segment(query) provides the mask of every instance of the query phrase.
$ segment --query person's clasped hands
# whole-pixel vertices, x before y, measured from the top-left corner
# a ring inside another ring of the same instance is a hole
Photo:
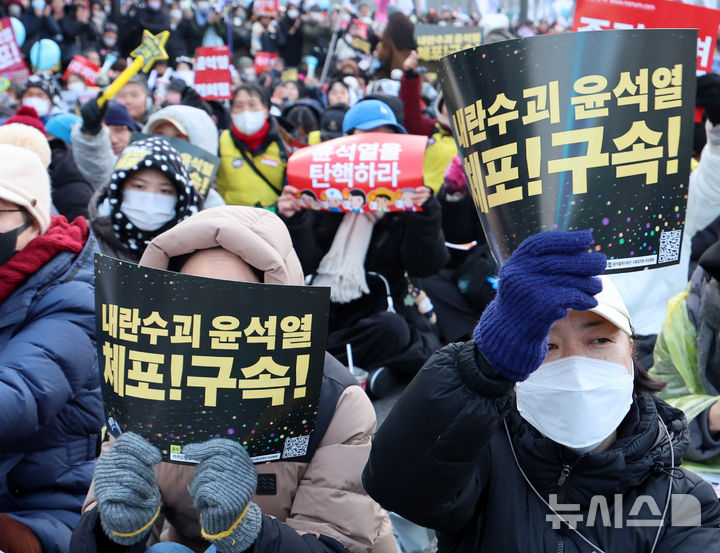
[[[257,474],[247,452],[239,443],[224,439],[214,439],[203,443],[185,445],[182,453],[189,458],[199,461],[190,490],[195,506],[200,512],[201,531],[204,538],[214,543],[219,553],[240,553],[251,547],[261,531],[262,513],[259,507],[250,501],[256,490]],[[97,460],[94,484],[102,527],[109,538],[116,543],[128,546],[138,543],[147,538],[161,508],[161,498],[157,483],[157,472],[155,467],[162,459],[160,451],[139,435],[129,432],[120,436],[108,451]]]
[[[523,381],[544,362],[548,349],[548,337],[553,323],[566,317],[569,310],[587,310],[597,306],[597,301],[593,296],[601,291],[603,285],[597,276],[604,272],[606,265],[606,255],[589,251],[593,243],[591,231],[573,231],[569,232],[545,232],[534,235],[525,240],[507,260],[499,272],[499,280],[496,298],[487,307],[474,331],[474,340],[479,350],[498,372],[511,381]]]

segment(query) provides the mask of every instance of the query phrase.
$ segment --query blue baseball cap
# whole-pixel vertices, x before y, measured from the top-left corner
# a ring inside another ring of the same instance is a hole
[[[407,134],[407,132],[403,126],[399,124],[393,111],[387,104],[379,100],[371,99],[358,102],[346,112],[343,122],[343,133],[347,134],[356,129],[365,130],[371,130],[384,125],[393,127],[398,133]]]
[[[69,113],[62,113],[64,114],[53,115],[45,124],[45,128],[46,132],[60,139],[69,144],[71,144],[71,132],[72,126],[82,123],[82,118],[77,115]]]

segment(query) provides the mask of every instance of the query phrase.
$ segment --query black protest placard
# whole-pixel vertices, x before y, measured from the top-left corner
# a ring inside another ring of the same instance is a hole
[[[329,288],[243,283],[203,278],[138,266],[96,254],[95,267],[96,325],[102,391],[109,431],[113,433],[131,431],[142,435],[161,450],[166,461],[189,462],[181,453],[183,445],[219,437],[237,440],[245,446],[254,462],[274,461],[283,459],[304,460],[315,422],[323,370],[329,305]]]
[[[188,172],[189,177],[198,194],[205,199],[208,194],[217,174],[220,164],[220,158],[189,142],[177,138],[164,136],[162,137],[179,153]],[[134,132],[131,137],[132,142],[155,135]]]
[[[592,229],[596,249],[608,255],[608,272],[637,270],[678,263],[689,179],[695,90],[696,30],[653,30],[650,29],[558,34],[505,41],[453,54],[443,59],[441,78],[450,118],[478,213],[496,258],[501,262],[528,236],[541,231]]]
[[[480,27],[465,27],[443,26],[435,24],[419,24],[414,26],[418,56],[420,63],[426,65],[430,62],[436,62],[446,55],[480,45],[482,41],[482,32]]]

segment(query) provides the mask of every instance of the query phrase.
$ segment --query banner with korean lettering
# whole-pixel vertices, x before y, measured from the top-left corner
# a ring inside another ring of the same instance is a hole
[[[651,28],[679,28],[698,29],[697,46],[697,69],[699,73],[711,73],[716,41],[720,24],[720,10],[693,5],[678,1],[665,0],[577,0],[572,31],[584,31],[614,29]]]
[[[246,283],[209,279],[142,267],[98,254],[95,258],[96,327],[102,392],[109,432],[116,433],[131,431],[142,435],[161,450],[165,459],[180,462],[193,462],[182,455],[182,445],[220,437],[237,440],[245,446],[254,463],[287,459],[303,462],[315,424],[324,364],[329,304],[329,288]]]
[[[193,86],[202,100],[223,100],[232,98],[232,78],[230,68],[230,48],[226,45],[213,47],[200,47],[196,49],[196,58],[194,70],[194,82]]]
[[[66,80],[69,75],[75,73],[80,75],[88,86],[95,86],[100,69],[100,67],[94,64],[87,58],[79,54],[78,54],[73,57],[61,79]]]
[[[685,215],[693,128],[696,30],[675,30],[632,30],[558,34],[505,41],[454,54],[443,59],[442,80],[448,111],[476,207],[494,255],[500,263],[527,237],[540,231],[592,229],[596,249],[608,255],[608,271],[630,271],[678,263]]]
[[[265,71],[271,71],[274,67],[279,54],[275,52],[275,53],[260,51],[255,54],[254,61],[254,66],[256,74],[259,75]]]
[[[423,185],[423,160],[427,140],[426,136],[381,133],[365,133],[358,135],[345,136],[301,149],[289,158],[287,169],[288,183],[296,188],[303,207],[315,210],[361,213],[366,212],[421,211],[413,202],[415,188]]]
[[[11,79],[21,79],[26,77],[30,74],[24,61],[19,47],[16,41],[10,18],[2,18],[0,21],[0,74],[5,77]]]
[[[279,0],[255,0],[253,7],[253,13],[259,17],[265,16],[272,17],[276,17],[279,13]]]
[[[189,142],[177,138],[164,136],[163,137],[180,155],[185,165],[192,183],[198,193],[205,199],[214,183],[221,162],[220,158]],[[154,136],[149,134],[134,132],[131,136],[131,142],[152,136]]]
[[[482,43],[482,32],[480,27],[465,27],[443,26],[435,24],[417,24],[415,29],[418,57],[421,64],[429,62],[436,62],[445,56],[455,52],[478,46]]]

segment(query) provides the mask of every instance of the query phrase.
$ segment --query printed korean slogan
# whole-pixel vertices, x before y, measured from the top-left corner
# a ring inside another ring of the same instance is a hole
[[[324,288],[242,283],[196,277],[138,266],[97,254],[95,260],[96,327],[102,390],[108,429],[113,435],[130,430],[145,437],[160,449],[167,461],[192,462],[181,454],[183,445],[219,437],[237,440],[245,446],[254,463],[284,459],[304,461],[315,423],[324,363],[330,289]]]
[[[163,137],[174,149],[178,151],[187,170],[191,181],[197,192],[205,199],[214,181],[220,164],[220,158],[189,142],[177,138],[164,136]],[[155,135],[134,132],[131,137],[132,142]],[[174,122],[173,124],[181,126],[179,122]]]
[[[444,57],[441,78],[454,133],[483,228],[496,258],[502,263],[526,237],[540,231],[592,229],[596,249],[608,255],[608,271],[623,272],[679,263],[689,177],[695,91],[696,30],[627,30],[559,34],[504,41]]]
[[[19,47],[16,41],[10,18],[2,18],[0,21],[0,75],[9,79],[20,79],[27,78],[30,74],[26,65]]]
[[[76,73],[80,75],[88,86],[95,86],[97,81],[97,77],[100,71],[100,67],[94,64],[87,58],[77,53],[72,59],[62,77],[64,81],[67,80],[68,76],[73,73]]]
[[[480,27],[465,27],[443,26],[432,24],[417,24],[415,29],[418,57],[421,63],[426,62],[438,61],[443,57],[452,53],[478,46],[482,43],[482,33]]]
[[[196,54],[194,72],[194,87],[202,100],[223,100],[232,98],[232,79],[230,69],[230,52],[228,46],[219,46],[215,47],[201,47],[196,49]]]
[[[711,73],[713,58],[720,20],[720,10],[712,9],[671,0],[654,0],[650,1],[634,0],[578,0],[576,5],[572,31],[586,31],[612,29],[653,28],[679,28],[698,29],[697,46],[697,73]]]
[[[336,212],[357,212],[421,211],[412,201],[416,187],[423,186],[422,168],[427,137],[423,136],[381,133],[366,133],[342,137],[297,150],[289,159],[287,169],[288,183],[298,189],[302,206],[309,209]]]

